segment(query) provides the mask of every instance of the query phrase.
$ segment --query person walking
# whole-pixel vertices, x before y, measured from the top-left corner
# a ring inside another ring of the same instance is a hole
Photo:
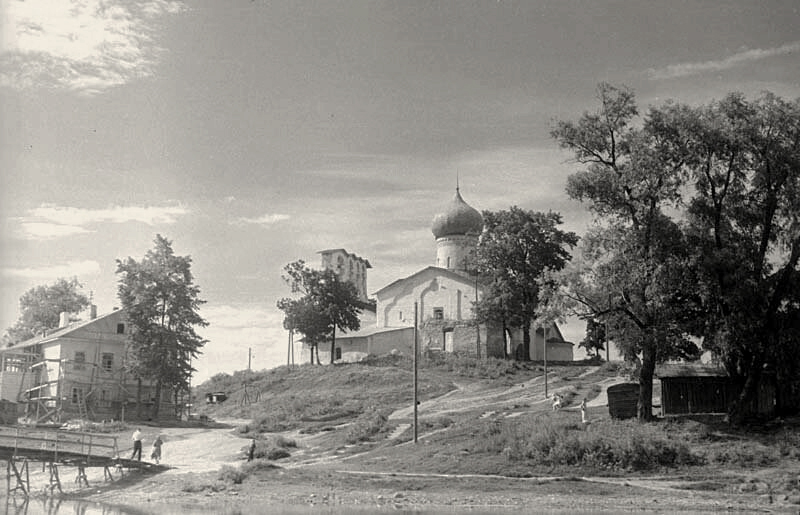
[[[159,464],[161,457],[161,449],[163,441],[159,434],[153,442],[152,446],[151,459],[157,464]]]
[[[249,448],[248,453],[248,457],[247,462],[252,461],[254,458],[256,446],[256,439],[252,438],[250,447]]]
[[[138,461],[141,461],[142,447],[142,440],[143,436],[141,431],[138,427],[134,432],[132,436],[133,444],[133,452],[130,459],[133,459],[138,456]]]

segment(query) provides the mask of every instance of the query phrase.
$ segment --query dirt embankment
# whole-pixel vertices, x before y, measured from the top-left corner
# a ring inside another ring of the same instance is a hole
[[[133,472],[112,483],[103,482],[102,471],[90,472],[91,489],[73,489],[71,493],[84,498],[114,504],[152,507],[151,513],[162,512],[164,506],[186,510],[193,506],[223,512],[262,513],[266,505],[337,505],[396,508],[448,507],[456,506],[491,507],[524,511],[535,505],[537,510],[676,511],[796,511],[795,499],[777,495],[757,481],[736,482],[752,488],[731,489],[724,470],[714,477],[556,477],[510,478],[486,475],[454,474],[426,474],[395,470],[390,459],[381,470],[359,470],[358,462],[372,455],[368,446],[362,454],[353,448],[343,452],[325,447],[325,435],[290,434],[298,446],[290,459],[278,461],[279,468],[265,468],[239,483],[220,479],[220,469],[225,466],[236,467],[243,463],[243,450],[248,443],[235,428],[244,420],[226,420],[229,426],[214,428],[145,428],[145,458],[148,453],[148,445],[158,433],[164,437],[163,463],[171,468],[163,473]],[[419,406],[428,413],[468,412],[479,418],[489,412],[511,417],[516,409],[543,413],[551,408],[544,394],[542,378],[512,386],[481,391],[468,385]],[[603,402],[606,387],[615,381],[604,379],[597,382],[593,405]],[[390,417],[396,422],[405,420],[409,414],[400,410]],[[549,391],[553,392],[570,385],[554,381]],[[121,435],[121,442],[127,442],[130,435]],[[396,438],[396,431],[386,438]]]

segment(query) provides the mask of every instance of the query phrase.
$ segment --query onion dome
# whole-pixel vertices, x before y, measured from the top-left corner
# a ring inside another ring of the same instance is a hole
[[[456,194],[444,212],[436,215],[433,220],[431,230],[436,238],[453,235],[480,234],[483,229],[483,218],[479,211],[467,204],[461,196],[458,188],[456,188]]]

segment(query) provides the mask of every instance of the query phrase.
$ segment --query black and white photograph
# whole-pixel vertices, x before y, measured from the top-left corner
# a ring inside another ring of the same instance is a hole
[[[789,0],[0,0],[0,460],[5,467],[4,514],[201,514],[205,515],[411,513],[797,513],[800,509],[800,2]]]

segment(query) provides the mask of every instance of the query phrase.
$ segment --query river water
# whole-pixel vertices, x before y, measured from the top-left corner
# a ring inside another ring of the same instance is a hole
[[[5,505],[5,509],[1,508],[3,514],[12,515],[173,515],[321,515],[364,515],[376,513],[388,513],[406,515],[452,515],[458,513],[464,513],[470,515],[497,515],[503,513],[531,513],[531,507],[469,507],[465,506],[439,507],[430,509],[400,508],[389,506],[331,506],[327,505],[307,506],[266,506],[262,505],[220,512],[218,508],[214,510],[196,506],[168,505],[156,505],[148,504],[137,507],[114,506],[102,503],[52,498],[43,498],[37,497],[28,499],[20,495],[0,497]],[[535,510],[537,513],[556,514],[577,513],[573,510],[566,511],[545,511]],[[597,511],[579,513],[613,513]]]

